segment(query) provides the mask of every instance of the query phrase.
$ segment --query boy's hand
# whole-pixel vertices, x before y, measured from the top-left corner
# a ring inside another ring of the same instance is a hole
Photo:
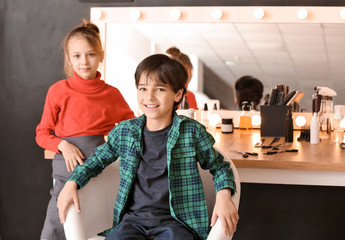
[[[220,219],[224,235],[227,236],[231,236],[236,230],[237,225],[239,218],[238,212],[231,198],[231,190],[229,189],[223,189],[217,192],[216,201],[212,216],[211,222],[211,226],[215,226],[216,221],[218,217]]]
[[[73,181],[67,181],[64,187],[60,193],[58,197],[57,203],[57,207],[59,211],[59,216],[61,224],[62,223],[64,223],[66,219],[67,211],[72,203],[75,205],[76,209],[77,212],[80,213],[80,208],[78,195],[77,190],[77,183]]]
[[[83,165],[83,161],[84,157],[82,153],[79,148],[65,140],[64,140],[59,143],[58,148],[62,153],[63,156],[65,160],[66,165],[68,172],[70,172],[74,170],[74,169],[78,164]]]

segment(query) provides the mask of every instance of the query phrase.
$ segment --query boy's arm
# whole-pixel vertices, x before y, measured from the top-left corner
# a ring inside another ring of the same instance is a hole
[[[230,189],[225,188],[217,192],[216,198],[216,202],[214,208],[211,221],[211,226],[214,226],[218,218],[220,219],[224,235],[226,236],[230,236],[236,231],[237,225],[239,218],[238,212],[231,198],[231,193]]]
[[[64,187],[58,196],[57,205],[59,212],[60,223],[64,223],[65,222],[67,213],[69,206],[73,203],[75,206],[78,213],[80,212],[80,208],[78,195],[77,190],[77,183],[73,181],[67,181]]]
[[[202,127],[200,132],[197,146],[198,158],[200,165],[203,169],[210,169],[211,174],[214,176],[214,186],[217,193],[216,197],[216,201],[212,216],[211,222],[211,226],[213,226],[218,218],[220,219],[224,235],[229,235],[233,234],[236,230],[237,223],[239,218],[238,211],[230,196],[236,192],[236,185],[234,179],[234,175],[230,167],[230,163],[225,161],[223,156],[219,152],[215,150],[213,146],[215,142],[211,134],[210,134]]]
[[[198,137],[197,146],[196,144],[197,159],[202,169],[209,169],[210,173],[215,177],[213,177],[214,183],[214,187],[217,192],[222,189],[226,188],[231,189],[232,196],[236,191],[236,185],[234,180],[234,176],[229,162],[225,161],[223,156],[217,151],[215,149],[213,146],[215,142],[211,134],[206,131],[204,127],[201,127]]]

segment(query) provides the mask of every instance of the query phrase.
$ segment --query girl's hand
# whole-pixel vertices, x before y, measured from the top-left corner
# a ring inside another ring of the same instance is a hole
[[[77,190],[77,183],[73,181],[67,181],[64,187],[60,193],[58,197],[57,203],[57,207],[59,211],[59,216],[61,224],[65,222],[67,213],[67,211],[72,203],[75,205],[76,209],[77,212],[80,213],[80,208],[78,195]]]
[[[231,198],[231,190],[229,189],[223,189],[217,192],[216,201],[212,216],[211,222],[211,226],[215,226],[216,221],[218,217],[220,219],[224,235],[227,236],[231,236],[236,230],[237,225],[239,218],[238,212]]]
[[[79,148],[65,140],[62,140],[58,146],[58,149],[61,151],[66,163],[66,165],[68,172],[70,172],[74,170],[74,169],[78,164],[83,165],[83,161],[84,157],[82,153]]]

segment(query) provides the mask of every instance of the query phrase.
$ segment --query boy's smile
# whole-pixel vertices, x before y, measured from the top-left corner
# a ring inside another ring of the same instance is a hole
[[[145,74],[140,75],[139,83],[137,89],[137,97],[139,105],[141,109],[147,118],[146,126],[150,131],[154,131],[162,129],[168,126],[172,121],[172,114],[174,107],[174,103],[179,101],[182,96],[182,89],[175,93],[172,89],[169,84],[166,84],[155,78],[155,76],[148,76]]]

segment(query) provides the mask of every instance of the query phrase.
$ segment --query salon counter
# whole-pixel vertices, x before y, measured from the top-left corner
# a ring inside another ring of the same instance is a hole
[[[260,141],[260,130],[256,129],[252,130],[243,130],[235,129],[233,133],[225,134],[218,129],[209,130],[216,140],[215,147],[226,156],[232,159],[240,174],[241,182],[258,183],[292,184],[313,185],[338,186],[345,186],[345,150],[340,149],[339,144],[331,142],[331,139],[323,140],[318,144],[313,145],[308,142],[301,141],[297,141],[298,136],[300,135],[300,131],[294,131],[294,139],[293,143],[285,143],[284,137],[281,137],[279,142],[272,144],[273,146],[281,143],[282,145],[278,150],[293,149],[298,149],[298,152],[285,152],[272,155],[263,154],[271,149],[254,148],[255,143]],[[250,156],[245,158],[239,153],[232,151],[251,152],[256,152],[259,156]],[[53,159],[54,153],[49,151],[45,151],[45,159]],[[262,145],[269,145],[274,137],[262,137],[266,140]]]
[[[285,152],[272,155],[265,155],[264,153],[272,149],[254,148],[255,143],[260,141],[260,130],[243,130],[235,129],[233,133],[227,134],[222,133],[218,130],[210,131],[216,140],[215,146],[220,152],[232,159],[238,169],[240,174],[241,182],[291,184],[314,185],[339,186],[345,186],[345,150],[341,149],[338,143],[331,142],[331,139],[321,140],[319,144],[311,144],[308,142],[296,140],[300,136],[300,131],[294,131],[294,141],[291,143],[285,143],[284,137],[281,137],[279,142],[272,144],[274,146],[278,144],[283,144],[278,150],[293,149],[297,149],[299,152]],[[251,152],[256,152],[259,156],[250,156],[245,158],[239,153],[232,151]],[[274,137],[262,137],[265,141],[263,145],[269,145],[272,141]]]

